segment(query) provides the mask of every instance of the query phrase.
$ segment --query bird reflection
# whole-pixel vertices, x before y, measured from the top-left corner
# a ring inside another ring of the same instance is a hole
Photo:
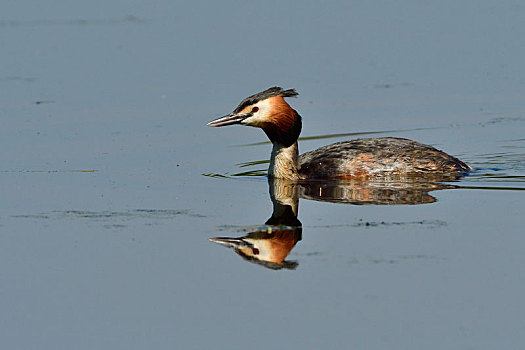
[[[237,238],[223,237],[209,238],[211,242],[217,243],[234,249],[235,252],[247,261],[259,264],[271,269],[295,269],[298,264],[294,261],[289,261],[285,260],[288,255],[295,245],[302,238],[302,223],[298,220],[299,188],[299,183],[280,179],[269,179],[269,187],[270,195],[273,205],[273,209],[272,216],[266,221],[265,226],[242,237]]]
[[[410,205],[431,203],[437,200],[428,193],[436,190],[456,188],[457,186],[445,184],[422,178],[384,178],[371,180],[320,181],[296,182],[283,179],[268,179],[270,196],[273,206],[272,216],[266,221],[264,226],[241,237],[218,237],[208,239],[212,242],[231,248],[245,260],[272,269],[295,269],[299,264],[295,261],[289,261],[285,259],[297,243],[302,237],[302,223],[297,219],[298,213],[299,198],[328,202],[359,205]]]
[[[412,205],[432,203],[437,199],[428,193],[436,190],[457,188],[458,186],[436,182],[427,178],[417,177],[410,177],[399,178],[362,179],[333,181],[312,181],[301,184],[300,198],[328,202],[361,205]],[[439,181],[444,181],[448,179],[440,178]]]

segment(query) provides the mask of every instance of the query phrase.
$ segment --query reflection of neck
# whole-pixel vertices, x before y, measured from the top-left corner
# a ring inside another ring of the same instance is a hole
[[[268,179],[270,195],[273,205],[273,210],[272,217],[265,224],[272,225],[301,226],[301,222],[297,219],[299,199],[299,186],[296,182],[277,178],[273,179]]]
[[[298,145],[295,141],[291,146],[287,147],[277,142],[274,142],[268,172],[269,177],[296,181],[299,179],[298,172]]]

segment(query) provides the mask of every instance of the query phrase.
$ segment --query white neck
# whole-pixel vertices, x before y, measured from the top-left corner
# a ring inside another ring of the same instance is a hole
[[[299,180],[298,169],[299,165],[298,156],[298,146],[297,141],[288,147],[274,141],[268,172],[269,178],[276,178],[292,180],[294,181]]]

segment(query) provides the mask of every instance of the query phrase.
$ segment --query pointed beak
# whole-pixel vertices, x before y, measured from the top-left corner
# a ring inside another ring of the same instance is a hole
[[[241,122],[250,116],[252,115],[249,113],[237,114],[231,113],[223,117],[213,120],[206,124],[208,126],[216,127],[229,126],[227,125],[241,124]]]
[[[233,248],[247,248],[251,246],[251,245],[240,238],[239,238],[218,237],[214,238],[209,238],[209,241],[228,247]]]

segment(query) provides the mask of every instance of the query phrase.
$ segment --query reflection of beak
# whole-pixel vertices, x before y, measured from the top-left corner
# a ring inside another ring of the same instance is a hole
[[[230,125],[239,124],[245,119],[251,116],[251,114],[249,113],[237,114],[231,113],[223,117],[213,120],[206,124],[207,126],[218,127],[226,126]]]
[[[247,242],[240,238],[239,238],[217,237],[215,238],[209,238],[209,241],[228,247],[239,249],[242,248],[251,248],[253,245]]]

